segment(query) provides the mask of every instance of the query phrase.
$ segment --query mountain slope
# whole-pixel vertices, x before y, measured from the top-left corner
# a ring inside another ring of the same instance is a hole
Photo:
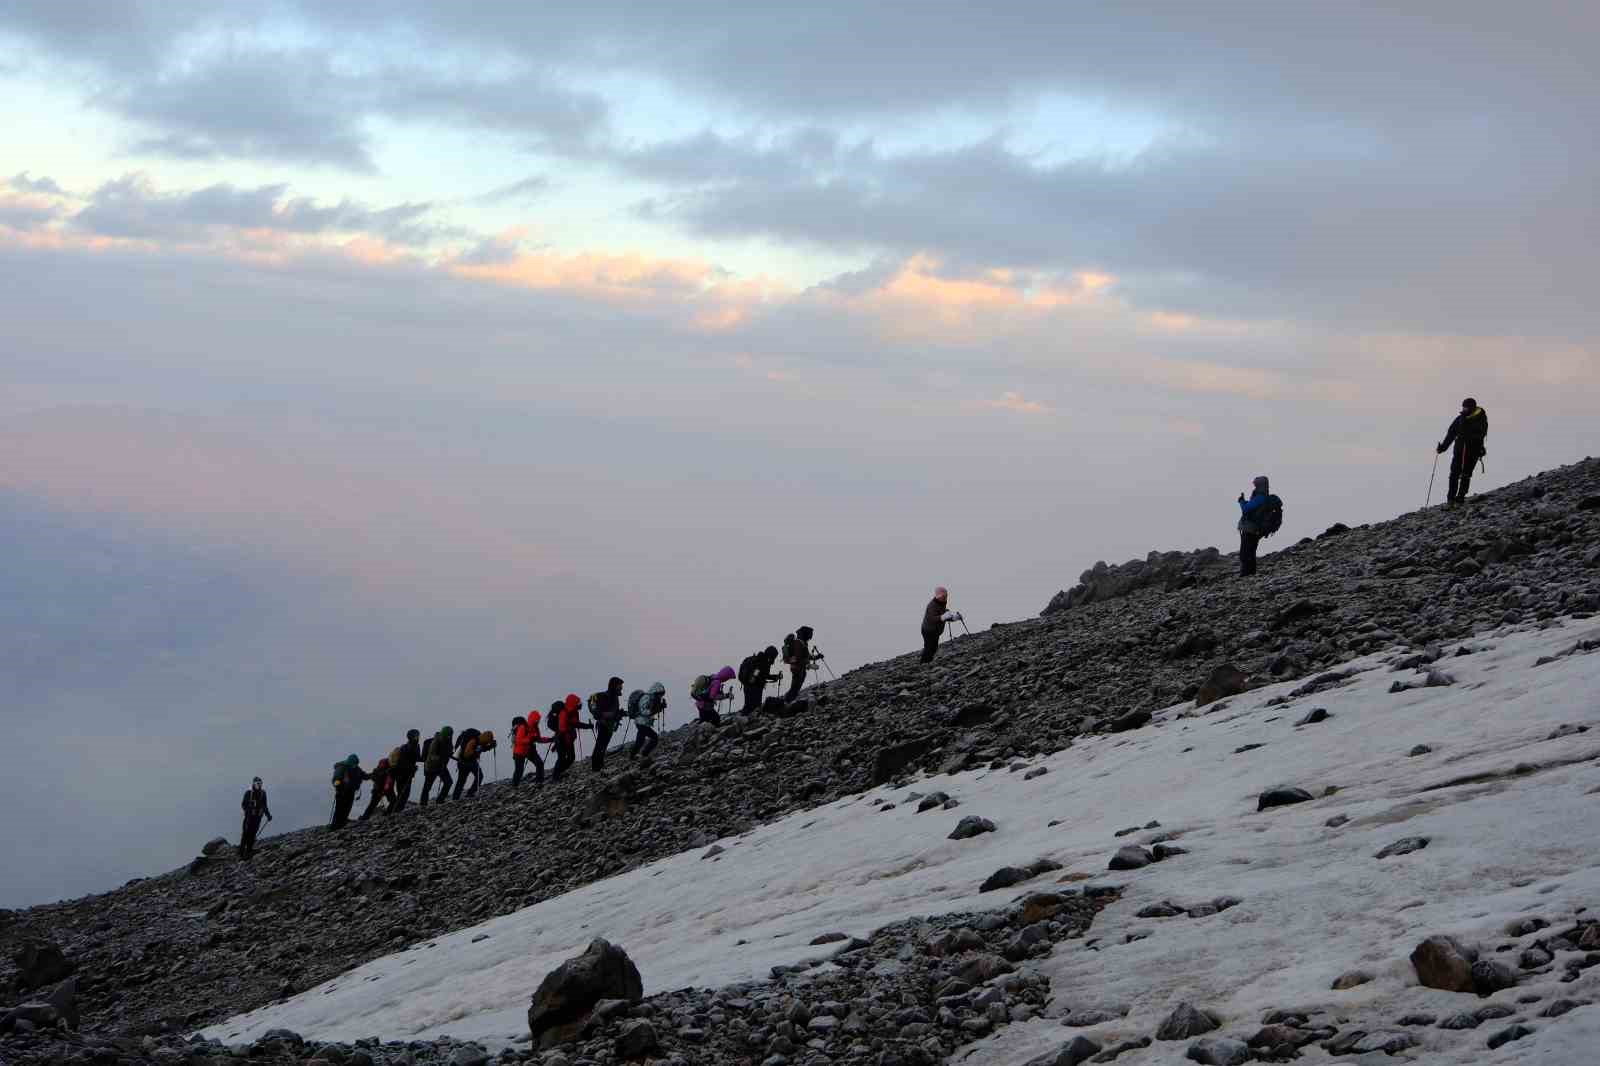
[[[208,1024],[304,990],[367,961],[801,810],[825,804],[921,768],[965,769],[1059,750],[1080,737],[1188,697],[1213,667],[1230,661],[1260,681],[1299,679],[1391,645],[1426,649],[1488,627],[1588,615],[1600,600],[1600,462],[1587,460],[1490,493],[1457,510],[1439,508],[1290,547],[1263,560],[1261,576],[1248,582],[1199,564],[1172,589],[1156,586],[958,639],[925,668],[911,655],[862,668],[816,692],[809,710],[790,718],[681,729],[666,737],[652,765],[629,769],[619,756],[605,779],[585,773],[537,793],[492,786],[478,799],[329,833],[310,829],[265,841],[252,868],[224,857],[95,897],[17,912],[0,929],[5,959],[26,939],[52,939],[80,964],[86,1025],[100,1031],[150,1032]]]

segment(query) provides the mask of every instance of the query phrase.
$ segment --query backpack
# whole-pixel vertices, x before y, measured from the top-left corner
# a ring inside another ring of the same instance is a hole
[[[478,752],[493,751],[497,746],[497,742],[494,734],[492,730],[484,730],[478,738]]]
[[[1269,536],[1280,530],[1283,522],[1283,502],[1278,496],[1269,494],[1256,516],[1256,523],[1263,536]]]
[[[425,764],[431,761],[430,753],[434,743],[435,737],[429,737],[424,741],[421,749],[422,755],[422,759]]]
[[[693,700],[698,702],[707,700],[712,682],[711,676],[703,674],[697,676],[693,681],[690,688],[690,695]]]
[[[636,720],[642,715],[641,706],[647,693],[641,689],[636,689],[629,694],[627,702],[627,716]]]
[[[395,747],[390,752],[387,759],[388,763],[391,768],[396,768],[400,766],[402,761],[402,751],[401,747]]]
[[[589,695],[586,705],[592,719],[596,713],[601,693],[596,692]]]
[[[794,634],[790,634],[785,636],[782,646],[782,661],[786,664],[793,664],[797,642]]]
[[[344,782],[346,766],[342,761],[335,764],[332,780],[332,784],[336,788],[342,787]]]
[[[746,657],[740,664],[737,677],[741,685],[748,686],[753,685],[757,672],[758,655],[752,655]]]

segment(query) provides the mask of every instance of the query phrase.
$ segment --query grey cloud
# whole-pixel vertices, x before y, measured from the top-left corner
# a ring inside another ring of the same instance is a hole
[[[3,183],[23,191],[51,195],[65,195],[65,190],[55,181],[47,176],[36,179],[32,178],[28,171],[22,171]]]
[[[553,182],[548,176],[535,174],[490,190],[473,198],[474,202],[485,204],[495,204],[509,202],[524,202],[538,198],[553,188]]]
[[[131,174],[104,184],[91,195],[88,205],[72,218],[74,227],[106,236],[140,238],[188,235],[207,228],[268,229],[289,233],[364,232],[400,243],[423,244],[440,236],[459,235],[459,231],[426,223],[432,203],[409,203],[376,210],[347,200],[323,207],[311,199],[287,197],[288,185],[278,184],[245,189],[224,183],[189,192],[161,193],[141,174]]]

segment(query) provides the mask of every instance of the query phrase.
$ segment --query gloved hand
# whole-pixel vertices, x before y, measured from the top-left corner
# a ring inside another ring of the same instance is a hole
[[[1245,495],[1241,492],[1238,497],[1238,502],[1245,502]]]
[[[269,814],[268,813],[267,818],[267,819],[270,823],[273,819],[273,817]]]
[[[941,620],[947,623],[956,620],[959,616],[956,612],[948,611],[941,616]]]
[[[1436,446],[1436,454],[1442,454],[1446,449],[1446,444],[1441,443]]]

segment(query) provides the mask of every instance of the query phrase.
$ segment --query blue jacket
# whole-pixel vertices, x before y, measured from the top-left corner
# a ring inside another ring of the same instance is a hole
[[[1242,515],[1248,516],[1265,504],[1269,493],[1263,489],[1256,489],[1248,500],[1237,501],[1241,510]]]

